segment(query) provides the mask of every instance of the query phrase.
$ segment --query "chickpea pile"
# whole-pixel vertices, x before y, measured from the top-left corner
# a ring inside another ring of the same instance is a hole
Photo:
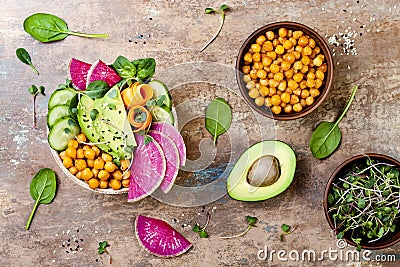
[[[269,31],[264,35],[257,36],[256,43],[252,44],[249,50],[244,56],[244,66],[242,67],[243,77],[249,96],[254,99],[256,105],[269,107],[274,114],[300,112],[305,108],[312,105],[317,97],[320,95],[320,88],[323,83],[327,69],[325,58],[315,40],[310,37],[305,35],[302,31],[294,31],[284,28],[280,28],[277,32]]]
[[[115,164],[111,155],[101,151],[96,145],[84,145],[80,142],[86,142],[86,136],[82,133],[77,136],[77,138],[69,141],[67,149],[59,153],[59,155],[63,162],[64,167],[68,169],[70,173],[83,180],[93,189],[99,188],[104,189],[111,188],[115,190],[119,190],[123,187],[129,187],[129,182],[130,172],[126,171],[129,167],[130,163],[129,160],[120,160],[120,168]]]

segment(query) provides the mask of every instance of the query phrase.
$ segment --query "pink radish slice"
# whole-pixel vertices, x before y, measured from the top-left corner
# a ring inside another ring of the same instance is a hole
[[[137,238],[139,242],[147,251],[156,256],[161,257],[171,257],[178,256],[184,253],[189,250],[193,246],[190,242],[166,222],[162,220],[139,215],[136,219],[135,226],[135,233]]]
[[[172,187],[176,178],[178,174],[180,161],[179,156],[178,150],[176,146],[173,142],[168,136],[161,132],[152,130],[147,133],[161,146],[164,153],[166,160],[166,171],[164,179],[161,184],[160,187],[164,193],[168,193]]]
[[[166,135],[171,139],[176,146],[178,150],[179,153],[180,163],[181,166],[184,166],[186,161],[186,147],[183,139],[179,131],[173,126],[167,123],[161,122],[153,122],[151,126],[151,130],[153,130],[164,133]]]
[[[138,145],[136,149],[130,172],[130,181],[128,195],[128,202],[133,202],[138,201],[153,193],[161,184],[164,178],[166,169],[166,162],[164,154],[159,144],[154,140],[146,145],[144,142],[144,137],[139,135],[135,136]]]
[[[69,65],[69,69],[71,80],[74,86],[81,90],[85,90],[86,89],[87,77],[88,72],[92,65],[74,58],[73,57],[70,61]]]
[[[91,67],[88,72],[87,78],[87,82],[86,87],[92,82],[94,81],[101,80],[105,82],[111,87],[113,86],[121,80],[121,78],[116,71],[100,60],[97,60]]]

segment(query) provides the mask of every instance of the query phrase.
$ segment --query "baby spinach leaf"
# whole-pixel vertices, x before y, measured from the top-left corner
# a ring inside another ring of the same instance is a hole
[[[39,73],[32,63],[31,58],[28,52],[23,48],[18,48],[16,51],[16,55],[19,60],[20,58],[20,61],[28,65],[34,70],[37,75],[39,75]]]
[[[206,110],[205,126],[208,131],[214,138],[214,145],[216,145],[217,138],[224,133],[230,128],[232,119],[232,112],[230,107],[228,103],[224,99],[220,98],[216,98],[209,104]]]
[[[118,56],[112,65],[112,66],[117,72],[121,77],[125,79],[135,77],[136,75],[136,68],[134,64],[129,61],[126,57],[122,56]]]
[[[354,86],[352,93],[348,102],[345,108],[339,118],[334,123],[325,121],[319,124],[312,135],[310,141],[310,148],[312,153],[316,158],[320,159],[325,158],[332,154],[337,148],[341,140],[341,132],[338,125],[343,118],[347,112],[355,96],[357,90],[357,86]]]
[[[67,36],[72,35],[84,37],[95,38],[101,38],[108,37],[108,34],[89,34],[78,32],[70,31],[65,21],[55,15],[43,13],[36,13],[26,18],[23,24],[24,30],[34,38],[41,42],[50,42],[62,40],[66,38]]]
[[[40,170],[34,177],[30,185],[30,193],[32,197],[36,202],[33,208],[27,223],[26,226],[26,230],[28,230],[30,226],[32,219],[39,204],[47,204],[51,203],[55,196],[56,192],[56,175],[54,171],[48,168],[45,168]]]
[[[155,73],[156,63],[154,58],[146,58],[142,59],[139,59],[132,61],[133,65],[135,66],[137,71],[136,76],[137,80],[142,83],[146,81],[151,79]]]
[[[102,98],[109,90],[110,89],[107,83],[103,81],[99,80],[98,81],[94,81],[89,84],[85,92],[85,94],[94,99]]]

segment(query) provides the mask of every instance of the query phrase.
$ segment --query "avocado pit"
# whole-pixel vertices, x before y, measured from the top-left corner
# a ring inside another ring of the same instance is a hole
[[[262,187],[269,186],[275,183],[280,177],[280,173],[279,162],[277,158],[271,155],[266,155],[256,160],[249,169],[247,176],[247,182],[251,185],[257,187]]]

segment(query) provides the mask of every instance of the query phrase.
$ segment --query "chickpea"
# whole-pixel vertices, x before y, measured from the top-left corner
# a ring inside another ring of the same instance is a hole
[[[91,148],[89,148],[84,151],[84,156],[88,159],[94,160],[93,159],[95,158],[96,152]]]
[[[251,47],[251,48],[254,53],[259,53],[261,50],[261,46],[259,44],[255,43],[256,44],[252,44]]]
[[[318,79],[316,79],[315,82],[315,88],[317,88],[317,89],[321,87],[322,85],[322,80]]]
[[[284,81],[283,80],[284,78],[284,74],[281,72],[279,72],[274,75],[274,80],[278,82]]]
[[[294,31],[293,34],[293,38],[297,40],[298,39],[302,36],[303,36],[303,32],[301,31]]]
[[[307,84],[306,82],[307,87],[311,87],[309,88],[315,87],[315,80],[307,80]]]
[[[291,63],[287,61],[282,61],[281,66],[282,70],[285,71],[289,70],[291,66]]]
[[[308,96],[306,99],[306,104],[309,106],[313,104],[314,102],[314,97],[312,96]]]
[[[317,56],[321,51],[320,46],[319,48],[318,46],[314,48],[313,51]]]
[[[281,90],[277,90],[276,95],[280,96],[282,93],[282,91]]]
[[[69,168],[73,166],[73,162],[71,158],[67,156],[65,156],[63,160],[63,164],[65,168]]]
[[[271,41],[266,41],[263,45],[262,49],[268,52],[270,52],[274,50],[274,49],[273,45]]]
[[[288,30],[287,37],[292,37],[293,33],[293,31],[292,30]]]
[[[276,87],[278,87],[279,83],[279,82],[274,79],[271,79],[269,80],[270,92],[272,92],[271,89],[274,88],[276,93]]]
[[[283,44],[283,48],[287,50],[291,49],[293,47],[293,43],[289,40],[286,40]]]
[[[286,92],[284,92],[280,97],[282,102],[287,103],[291,102],[290,101],[290,94]]]
[[[88,145],[84,145],[83,148],[84,151],[90,148],[90,146]]]
[[[321,82],[324,78],[324,74],[321,70],[317,70],[315,74],[316,78],[321,80]]]
[[[92,169],[93,177],[97,178],[98,176],[99,170],[94,168]]]
[[[314,39],[310,38],[309,39],[309,43],[308,44],[311,48],[315,48],[316,47],[316,43]]]
[[[115,179],[111,179],[110,183],[109,181],[109,186],[113,189],[115,190],[119,190],[120,189],[122,185],[120,181]]]
[[[300,101],[298,96],[293,94],[291,96],[290,104],[293,105],[297,103],[299,103],[299,101]]]
[[[295,60],[299,60],[301,57],[301,53],[297,51],[294,51],[293,54],[295,56]]]
[[[101,158],[106,162],[108,162],[112,161],[112,156],[106,153],[102,153]]]
[[[306,47],[308,45],[309,39],[309,38],[303,35],[304,36],[301,36],[298,40],[298,45],[302,47]]]
[[[117,179],[118,180],[122,180],[122,172],[119,170],[117,170],[112,173],[113,178]]]
[[[286,59],[285,60],[291,64],[292,64],[294,63],[296,59],[294,53],[289,53],[286,55]]]
[[[255,82],[254,81],[250,81],[246,84],[246,88],[249,89],[255,88]],[[103,152],[102,157],[103,161],[104,160],[103,156],[104,154]],[[111,159],[110,162],[112,159],[111,157]]]
[[[314,80],[315,78],[315,74],[311,72],[310,71],[307,75],[307,79],[310,80]]]
[[[294,92],[289,88],[286,88],[285,92],[289,93],[290,95]]]
[[[98,178],[101,180],[108,180],[110,176],[110,173],[104,170],[100,170],[98,174]]]
[[[82,170],[81,173],[81,179],[85,180],[86,181],[87,181],[93,177],[93,172],[88,168],[86,168]]]
[[[255,98],[259,97],[259,90],[258,90],[254,88],[250,90],[248,94],[251,98],[255,99]]]
[[[95,152],[95,156],[98,157],[101,151],[100,150],[97,146],[92,146],[92,148]]]
[[[301,60],[301,63],[304,65],[309,65],[310,61],[310,58],[306,55],[304,55]]]
[[[298,88],[298,84],[297,82],[293,80],[289,80],[288,83],[288,87],[292,90],[296,90],[294,89]]]
[[[312,49],[308,46],[306,46],[303,50],[303,54],[307,56],[311,55],[312,53]]]
[[[267,107],[271,107],[272,105],[271,101],[271,97],[267,97],[265,100],[265,106]]]
[[[260,86],[259,93],[260,91],[261,95],[266,96],[269,94],[269,88],[266,86]]]
[[[283,108],[287,105],[287,103],[281,102],[280,107]]]
[[[276,52],[272,51],[271,52],[267,52],[266,55],[267,56],[271,58],[273,60],[274,60],[278,57],[277,56]]]
[[[75,148],[73,147],[69,147],[65,150],[66,156],[67,156],[73,159],[77,158],[76,157],[76,152],[77,152]]]
[[[87,141],[86,136],[82,133],[77,136],[77,140],[79,143],[86,142]]]
[[[298,44],[295,48],[295,51],[299,53],[303,53],[303,47],[299,45]]]
[[[300,103],[303,108],[307,106],[306,101],[305,99],[301,99],[300,102]]]
[[[113,172],[117,169],[117,166],[112,162],[106,162],[104,166],[104,169],[108,172],[112,173]]]
[[[66,152],[64,151],[63,151],[59,153],[60,158],[63,160],[66,156]]]
[[[256,43],[260,45],[261,47],[263,45],[266,40],[266,37],[264,35],[260,35],[256,40]]]
[[[86,161],[82,159],[78,159],[76,160],[75,161],[75,167],[79,170],[77,171],[81,171],[87,167]]]
[[[288,30],[285,28],[280,28],[278,31],[278,35],[281,37],[286,37],[288,33]]]
[[[275,114],[280,114],[282,109],[280,106],[272,106],[271,111]]]
[[[283,91],[285,91],[287,87],[287,82],[284,80],[280,82],[278,86],[278,90]]]
[[[126,159],[120,161],[121,165],[121,167],[120,167],[122,171],[123,171],[127,170],[130,164],[130,161]]]
[[[280,43],[278,39],[274,39],[272,42],[273,46],[275,47],[279,45]]]
[[[82,148],[78,148],[76,154],[76,158],[79,159],[83,159],[84,157],[84,150]]]
[[[249,74],[250,70],[251,69],[249,65],[246,65],[242,67],[242,72],[245,74]]]
[[[265,102],[265,98],[260,96],[261,97],[257,97],[255,100],[255,104],[258,106],[263,106]]]
[[[298,70],[302,69],[303,65],[301,61],[296,61],[293,66],[294,69],[297,70]]]
[[[299,84],[300,89],[304,89],[307,88],[307,81],[306,80],[302,80]]]
[[[100,170],[104,168],[104,160],[102,158],[98,158],[94,160],[94,163],[93,168],[98,169],[96,170]]]
[[[327,67],[326,63],[323,63],[322,65],[318,67],[318,70],[320,70],[325,73],[327,71]]]
[[[297,96],[300,96],[301,94],[301,89],[299,88],[295,88],[297,89],[293,90],[293,94]]]
[[[293,109],[292,106],[293,105],[287,104],[284,108],[284,112],[287,113],[291,113]]]
[[[81,179],[81,171],[77,172],[75,176],[79,179]]]
[[[281,101],[281,97],[278,95],[274,95],[271,97],[271,101],[272,105],[276,106],[280,105]]]
[[[249,74],[250,74],[250,78],[254,80],[258,79],[257,78],[257,71],[255,68],[251,70]]]
[[[260,53],[256,52],[258,53],[254,53],[252,56],[252,58],[253,62],[257,62],[261,61],[261,57]]]
[[[96,160],[91,159],[87,159],[87,166],[91,168],[95,167],[94,166],[94,161]]]
[[[301,93],[300,97],[304,99],[308,97],[310,93],[309,92],[308,90],[302,90]]]
[[[300,71],[300,72],[304,74],[308,72],[309,67],[307,66],[303,66]]]
[[[89,180],[88,179],[88,184],[91,189],[95,189],[99,187],[100,183],[98,179],[93,178]]]
[[[324,60],[324,56],[320,54],[320,55],[317,56],[313,61],[314,65],[318,67],[321,66]]]
[[[244,56],[244,61],[248,62],[252,62],[253,61],[252,58],[252,54],[250,53],[246,53]]]
[[[284,74],[287,79],[291,79],[292,78],[294,74],[294,70],[292,69],[290,69],[286,71],[285,70]]]
[[[73,175],[75,175],[78,171],[76,167],[74,166],[73,166],[69,168],[69,172]]]
[[[289,40],[292,44],[293,47],[297,45],[297,40],[295,38],[291,37],[290,36]]]
[[[320,91],[318,89],[312,88],[309,90],[311,96],[315,98],[316,97],[320,94]]]
[[[267,76],[267,74],[265,70],[261,69],[257,71],[257,77],[261,79],[265,79]]]
[[[293,111],[298,112],[302,111],[303,108],[301,104],[299,103],[297,103],[293,105]]]
[[[251,81],[250,75],[248,74],[243,76],[243,80],[246,84],[247,83]]]
[[[278,65],[274,64],[271,64],[270,67],[271,72],[274,73],[278,73],[280,69]]]
[[[122,185],[124,188],[128,188],[129,186],[129,182],[131,182],[127,179],[123,180],[122,181]]]
[[[77,140],[71,139],[68,143],[68,147],[72,147],[76,149],[78,148],[78,144],[79,145]]]
[[[303,80],[303,76],[305,76],[301,73],[296,73],[295,75],[294,73],[293,80],[299,83]]]
[[[282,55],[285,51],[284,47],[281,45],[277,45],[275,49],[275,52],[280,55]]]
[[[270,66],[273,60],[269,56],[265,56],[262,60],[263,67],[264,66]]]
[[[102,189],[107,189],[108,188],[108,184],[109,184],[107,180],[100,180],[100,185],[98,186]]]
[[[268,79],[261,79],[260,82],[260,86],[267,86],[269,84]]]
[[[272,40],[275,38],[275,35],[273,31],[269,31],[265,33],[267,34],[266,35],[267,39],[271,41]]]

